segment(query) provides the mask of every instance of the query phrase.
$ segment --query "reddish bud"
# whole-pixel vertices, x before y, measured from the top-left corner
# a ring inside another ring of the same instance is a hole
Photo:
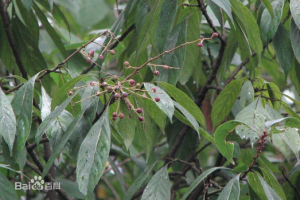
[[[120,119],[124,119],[125,117],[126,116],[122,113],[120,113],[119,116]]]
[[[125,66],[129,66],[131,64],[127,61],[125,61],[124,64]]]
[[[118,115],[115,111],[112,115],[112,117],[117,117]]]
[[[169,69],[169,66],[167,65],[163,65],[164,70],[165,69]]]
[[[201,42],[196,45],[199,47],[203,47],[203,42],[202,44]]]
[[[108,86],[107,88],[107,92],[109,92],[109,93],[113,91],[113,87],[112,86]]]
[[[152,73],[156,76],[157,76],[161,73],[160,72],[156,70]]]
[[[117,120],[117,117],[114,117],[112,118],[114,122],[115,121]]]
[[[156,88],[154,87],[153,86],[152,90],[155,94],[156,91]]]
[[[155,99],[156,102],[159,102],[160,100],[159,96],[158,98],[157,96]]]
[[[103,60],[104,58],[105,57],[101,54],[99,57],[99,59]]]
[[[139,116],[139,121],[143,122],[144,120],[145,119],[141,116]]]
[[[115,50],[109,50],[109,53],[113,55],[115,55]]]
[[[218,37],[219,36],[218,33],[214,32],[213,35],[213,37]]]
[[[122,95],[124,98],[128,97],[128,93],[124,92],[123,91]]]
[[[90,86],[94,86],[96,83],[93,81],[91,81],[90,84]]]
[[[95,51],[91,50],[87,53],[91,56],[94,56],[94,52]]]
[[[89,57],[87,60],[87,63],[91,63],[92,61],[91,57],[90,59]]]
[[[141,108],[137,108],[136,112],[137,110],[137,114],[138,112],[139,114],[143,112],[143,109]]]
[[[129,81],[129,85],[132,86],[136,85],[135,84],[135,80],[131,79]]]
[[[113,75],[111,78],[113,79],[111,80],[117,80],[118,78],[118,76],[117,75]]]
[[[102,82],[102,86],[105,86],[103,87],[107,86],[107,82]]]
[[[115,93],[114,97],[117,99],[120,98],[120,94],[119,93]]]
[[[71,89],[68,93],[69,96],[73,95],[73,91]]]

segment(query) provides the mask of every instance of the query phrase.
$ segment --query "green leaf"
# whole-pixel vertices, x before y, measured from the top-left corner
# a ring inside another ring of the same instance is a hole
[[[300,120],[300,116],[290,107],[290,105],[284,102],[282,102],[282,106],[287,113],[292,117],[296,118],[296,119]]]
[[[251,103],[253,102],[254,96],[254,89],[252,85],[251,81],[246,81],[243,85],[241,90],[240,99],[240,103],[242,108],[243,108],[247,106]]]
[[[240,177],[240,174],[230,180],[223,189],[218,198],[218,200],[229,200],[234,199],[238,200],[240,195],[240,185],[239,181]]]
[[[62,104],[57,107],[44,119],[43,120],[37,131],[35,138],[37,144],[39,144],[39,142],[44,132],[45,133],[51,125],[57,118],[65,109],[70,102],[75,96],[78,92],[77,90],[73,95],[67,98]],[[47,105],[46,104],[42,106],[42,112],[45,111]],[[45,97],[46,99],[45,95],[43,96],[44,100],[44,101],[41,102],[44,102],[46,103]],[[44,113],[42,116],[47,114],[48,113]]]
[[[278,182],[276,178],[272,173],[267,170],[263,168],[260,168],[260,169],[263,173],[264,178],[267,183],[278,195],[282,200],[286,200],[286,197],[281,185]]]
[[[212,117],[213,126],[214,128],[222,122],[229,114],[235,102],[239,95],[244,79],[237,79],[239,80],[235,80],[230,83],[225,87],[217,98],[213,105],[211,119]]]
[[[26,24],[28,30],[31,34],[33,38],[32,38],[35,42],[37,45],[39,41],[39,26],[37,18],[36,18],[34,13],[31,8],[28,13],[24,5],[21,1],[22,0],[17,0],[16,2],[17,6],[25,24]]]
[[[213,2],[221,8],[223,9],[230,19],[232,22],[233,20],[233,18],[231,12],[231,8],[230,1],[228,0],[212,0],[212,2]]]
[[[179,69],[171,69],[165,70],[165,69],[161,67],[157,68],[157,69],[160,73],[159,77],[157,79],[161,81],[167,82],[171,84],[176,85],[180,75],[181,69],[183,65],[185,58],[186,47],[184,46],[172,52],[165,54],[162,58],[163,65],[164,64],[172,67],[181,68]],[[174,48],[174,47],[182,44],[186,42],[187,28],[187,20],[185,19],[176,26],[171,32],[168,36],[167,40],[165,44],[164,51],[167,51]]]
[[[206,127],[206,123],[205,118],[200,109],[189,96],[174,86],[165,82],[158,82],[161,87],[173,98],[177,101],[178,105],[179,104],[187,110],[205,129]]]
[[[284,2],[281,0],[277,0],[272,2],[273,11],[273,17],[267,9],[265,9],[262,15],[260,25],[260,29],[262,40],[264,44],[268,44],[271,38],[273,37],[277,30],[280,23],[281,17],[283,12]],[[275,41],[278,42],[280,41]]]
[[[236,129],[236,133],[243,139],[245,139],[249,138],[252,146],[259,136],[258,133],[262,133],[265,129],[265,122],[271,119],[271,118],[268,113],[263,107],[261,103],[260,98],[258,98],[241,111],[238,114],[235,119],[235,120],[240,121],[246,124],[247,126],[242,125],[240,126]]]
[[[130,117],[130,114],[130,113],[127,106],[125,102],[121,100],[120,103],[120,113],[122,113],[126,116],[124,117],[126,118],[118,120],[117,123],[118,130],[122,137],[124,141],[126,149],[128,150],[134,139],[135,135],[136,122],[137,120],[135,116]],[[135,113],[132,113],[131,115],[135,115]]]
[[[140,98],[140,96],[137,96],[138,101],[141,105],[140,107],[144,108],[144,111],[148,113],[156,124],[157,124],[162,132],[165,133],[166,119],[167,117],[165,113],[157,107],[155,103],[151,100],[147,98]],[[132,93],[133,95],[135,94],[133,93]]]
[[[253,172],[249,172],[247,176],[248,177],[248,181],[249,185],[253,191],[260,199],[265,200],[263,199],[268,199],[265,193],[261,182],[259,178],[259,175],[257,173]]]
[[[140,136],[141,143],[146,155],[146,161],[147,163],[150,156],[152,152],[153,154],[153,149],[156,141],[159,134],[159,127],[155,125],[153,120],[151,118],[147,111],[144,111],[144,123],[137,123],[136,130],[136,131]]]
[[[237,127],[240,125],[246,125],[242,122],[238,121],[229,121],[219,126],[215,132],[215,142],[217,147],[219,151],[223,156],[227,158],[227,160],[233,164],[234,164],[233,158],[234,144],[233,142],[228,142],[226,141],[226,137]]]
[[[3,200],[12,200],[19,199],[19,198],[14,188],[9,180],[1,173],[0,174],[0,199]]]
[[[39,73],[38,73],[30,79],[18,90],[13,99],[11,103],[12,106],[16,117],[17,129],[13,151],[14,157],[17,158],[17,153],[21,152],[22,149],[28,137],[31,130],[32,116],[33,98],[33,94],[35,81]]]
[[[73,88],[77,82],[90,75],[81,75],[72,79],[66,83],[61,87],[58,90],[55,94],[52,101],[51,108],[53,110],[62,103],[63,103],[64,100],[67,99],[69,90]]]
[[[194,129],[195,129],[199,136],[200,138],[199,129],[199,125],[195,118],[182,106],[181,105],[174,101],[174,104],[176,108],[180,111],[191,124]]]
[[[249,61],[246,67],[249,71],[251,73],[252,73],[257,65],[255,62],[254,58],[252,56],[252,52],[249,41],[244,31],[243,32],[243,27],[237,21],[234,21],[234,24],[231,24],[231,27],[235,25],[236,29],[232,29],[232,31],[234,34],[234,38],[237,42],[239,46],[239,51],[244,53],[240,53],[241,59],[242,60],[249,59]]]
[[[294,17],[295,22],[300,30],[300,2],[297,0],[291,0],[290,3],[290,9],[293,19]]]
[[[198,45],[187,45],[186,48],[185,55],[183,55],[187,58],[188,55],[188,59],[185,59],[183,65],[182,65],[179,77],[179,82],[183,85],[184,85],[188,82],[194,71],[200,69],[202,64],[200,59],[201,55],[201,52],[197,46]],[[191,14],[187,17],[187,28],[186,41],[193,41],[199,39],[200,25],[201,15],[199,18],[199,12],[194,12],[194,11],[190,9],[186,9],[189,13],[187,14]]]
[[[268,184],[260,175],[257,175],[260,181],[264,191],[267,197],[267,199],[277,200],[281,200],[281,199],[278,195]]]
[[[294,53],[295,56],[299,63],[300,63],[300,29],[296,24],[294,19],[292,17],[290,25],[290,35],[291,43]]]
[[[273,8],[271,2],[268,0],[261,0],[261,1],[264,5],[271,15],[272,17],[273,15]]]
[[[214,139],[210,134],[205,131],[200,127],[199,129],[200,135],[201,135],[209,141],[214,144],[215,144],[215,140]]]
[[[300,120],[297,119],[292,117],[285,117],[287,118],[275,119],[277,120],[267,121],[265,124],[266,128],[269,128],[274,125],[281,122],[285,122],[285,124],[284,125],[289,127],[294,128],[300,129]]]
[[[177,119],[189,126],[193,128],[194,128],[190,121],[180,112],[177,110],[175,110],[174,115]]]
[[[162,168],[157,172],[154,175],[149,182],[147,186],[144,191],[141,199],[144,200],[153,200],[162,199],[160,200],[166,199],[170,199],[171,197],[171,189],[170,182],[168,174],[168,165],[166,165],[166,166]]]
[[[221,167],[213,167],[215,168],[211,168],[205,171],[199,176],[195,179],[187,189],[187,190],[181,199],[181,200],[185,200],[189,195],[197,186],[198,185],[205,179],[208,175],[217,170],[223,169],[227,169],[229,168]]]
[[[16,46],[20,55],[22,63],[25,69],[29,76],[33,77],[36,73],[40,72],[45,69],[47,69],[47,63],[46,63],[42,54],[39,49],[38,44],[35,40],[34,35],[31,35],[31,33],[27,28],[20,20],[17,16],[12,19],[12,32],[15,40]],[[43,79],[43,84],[45,88],[50,90],[50,83],[52,82],[50,76],[45,76]]]
[[[222,61],[220,68],[218,72],[218,77],[222,79],[229,68],[236,52],[238,46],[238,42],[236,37],[234,33],[234,31],[230,32],[227,39],[227,43]]]
[[[160,12],[159,16],[158,25],[156,33],[156,39],[158,51],[157,53],[159,53],[163,52],[167,37],[168,37],[170,30],[172,24],[174,20],[177,8],[177,4],[178,0],[165,0],[162,5],[162,9],[161,7],[162,12]]]
[[[278,111],[280,109],[282,100],[281,102],[282,97],[281,93],[277,92],[274,91],[280,91],[279,87],[275,84],[271,82],[267,82],[269,83],[266,83],[266,85],[268,89],[268,91],[270,98],[272,98],[277,99],[273,101],[269,101],[270,105],[273,105],[273,108]]]
[[[138,177],[135,180],[131,185],[131,186],[128,190],[124,196],[123,200],[130,200],[134,194],[140,187],[144,182],[148,176],[151,172],[156,163],[156,162],[154,163],[145,169],[143,173]]]
[[[66,131],[69,126],[73,120],[73,116],[68,111],[64,110],[54,121],[45,133],[53,149],[54,149],[61,139],[63,135]]]
[[[66,51],[64,47],[64,45],[61,40],[59,36],[53,28],[49,22],[47,18],[37,5],[34,3],[33,2],[33,7],[37,16],[38,16],[43,26],[53,41],[64,57],[66,57],[67,56]]]
[[[280,131],[279,135],[283,141],[285,141],[287,144],[289,146],[296,156],[297,160],[299,160],[300,159],[299,155],[300,149],[300,137],[297,130],[300,128],[300,120],[299,120],[295,118],[283,118],[275,120],[266,122],[266,128],[268,128],[275,125],[276,124],[284,121],[285,123],[285,127],[284,131]]]
[[[0,31],[0,55],[1,61],[4,65],[4,66],[10,73],[19,74],[19,70],[15,60],[15,58],[9,43],[4,28],[1,28]],[[2,16],[0,16],[0,27],[4,27]]]
[[[124,195],[125,192],[127,187],[126,188],[126,184],[122,175],[124,174],[122,172],[121,174],[119,167],[118,168],[117,163],[108,156],[108,161],[110,165],[111,166],[114,173],[117,177],[120,185],[122,189],[122,193],[123,191],[122,195]]]
[[[53,150],[53,152],[52,156],[48,159],[47,163],[44,168],[44,170],[42,176],[45,177],[52,165],[54,160],[60,153],[65,146],[66,148],[66,143],[68,142],[70,138],[77,130],[81,130],[82,122],[85,112],[89,107],[92,104],[96,101],[99,101],[99,99],[100,98],[96,97],[92,99],[94,100],[89,102],[91,103],[87,105],[85,109],[82,110],[79,114],[72,122],[68,128],[59,142]],[[49,117],[50,118],[51,113],[47,118]],[[72,94],[75,95],[76,93]],[[55,112],[54,110],[52,113]],[[58,106],[57,110],[59,108]]]
[[[49,96],[43,86],[41,89],[41,117],[42,120],[46,120],[45,119],[51,112],[51,100],[50,96]]]
[[[104,171],[105,167],[109,154],[111,137],[110,130],[108,112],[108,108],[106,110],[98,121],[94,125],[89,132],[81,145],[78,156],[76,172],[76,179],[79,185],[79,189],[85,196],[89,192],[93,191],[99,180],[101,176]]]
[[[290,39],[287,31],[282,24],[280,24],[275,35],[274,36],[273,45],[276,53],[276,57],[277,57],[281,66],[284,71],[286,76],[291,68],[292,68],[294,56],[293,53],[293,51]]]
[[[160,88],[150,83],[144,83],[144,85],[147,91],[152,91],[152,88],[156,88],[156,93],[150,92],[148,92],[152,99],[155,101],[155,98],[158,97],[160,98],[160,101],[158,102],[156,102],[156,104],[169,118],[172,123],[172,117],[174,113],[175,108],[172,100],[166,92]]]
[[[289,179],[292,185],[299,190],[300,186],[300,162],[298,161],[297,163],[291,171],[288,176]],[[293,187],[287,182],[286,181],[283,187],[284,192],[285,190],[286,198],[289,199],[295,199],[299,198],[299,196]]]
[[[152,35],[156,35],[156,30],[157,30],[159,14],[163,3],[165,1],[161,0],[157,0],[155,3],[155,5],[147,15],[147,16],[143,24],[138,36],[137,43],[136,58],[138,58],[144,46],[148,46],[150,39],[150,38],[152,34],[150,33],[155,33]]]
[[[32,0],[22,0],[22,1],[24,5],[27,10],[27,11],[31,11],[30,10],[32,6]]]
[[[2,90],[1,88],[0,90],[0,133],[4,139],[6,143],[7,143],[10,150],[11,155],[12,154],[13,146],[14,141],[16,133],[16,118],[12,108],[10,102]]]
[[[236,0],[231,0],[231,3],[232,7],[235,17],[236,22],[240,25],[239,26],[246,37],[248,42],[249,42],[249,45],[254,52],[256,52],[260,59],[260,55],[263,49],[263,47],[260,34],[259,32],[259,28],[256,22],[256,20],[253,16],[250,10],[246,7],[240,1]]]

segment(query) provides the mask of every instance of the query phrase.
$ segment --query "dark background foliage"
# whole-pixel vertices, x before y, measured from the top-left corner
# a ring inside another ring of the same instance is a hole
[[[300,200],[300,119],[299,115],[300,99],[300,2],[295,0],[81,0],[0,0],[0,200],[25,199],[156,199],[160,200],[179,199],[261,199]],[[15,190],[14,185],[19,182],[26,184],[35,176],[41,176],[45,182],[60,182],[60,188],[53,190]]]

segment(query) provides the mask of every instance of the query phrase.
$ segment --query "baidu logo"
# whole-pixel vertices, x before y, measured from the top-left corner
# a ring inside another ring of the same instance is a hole
[[[15,190],[49,190],[55,190],[60,189],[60,183],[54,182],[45,182],[42,178],[41,176],[34,176],[34,178],[32,178],[28,184],[23,184],[20,182],[15,182]]]

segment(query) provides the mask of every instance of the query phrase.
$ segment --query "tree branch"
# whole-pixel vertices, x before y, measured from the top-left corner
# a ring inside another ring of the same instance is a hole
[[[135,29],[135,25],[134,24],[130,26],[120,37],[121,38],[117,38],[119,39],[115,41],[110,48],[110,50],[115,48],[115,46],[116,48],[118,44],[126,38],[131,31]],[[81,74],[86,74],[95,67],[96,64],[94,63],[92,63],[89,67],[84,70],[83,71]]]
[[[230,75],[225,84],[226,85],[230,83],[235,77],[238,73],[250,60],[251,59],[247,58],[238,66],[237,66],[233,73]],[[253,57],[257,55],[256,53],[252,53],[251,57],[252,56]]]
[[[202,13],[205,17],[209,25],[214,32],[218,33],[218,36],[220,40],[222,43],[226,43],[226,40],[221,36],[223,35],[219,33],[217,29],[213,23],[213,22],[209,16],[207,12],[206,7],[204,4],[204,1],[202,0],[197,0],[198,4],[198,6],[200,9]]]
[[[2,20],[4,25],[4,29],[8,40],[8,42],[11,48],[16,61],[18,67],[21,73],[22,77],[26,79],[28,78],[27,73],[25,69],[21,60],[21,57],[17,49],[15,41],[12,33],[10,29],[10,19],[7,11],[7,7],[10,1],[6,1],[5,5],[2,0],[0,2],[0,12]]]

